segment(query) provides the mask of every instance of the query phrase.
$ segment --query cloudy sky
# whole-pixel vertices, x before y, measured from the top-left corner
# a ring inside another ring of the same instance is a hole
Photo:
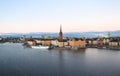
[[[0,33],[17,32],[21,33],[32,32],[58,32],[59,30],[60,24],[62,24],[63,31],[66,32],[75,32],[94,31],[109,31],[120,30],[120,0],[0,0]]]

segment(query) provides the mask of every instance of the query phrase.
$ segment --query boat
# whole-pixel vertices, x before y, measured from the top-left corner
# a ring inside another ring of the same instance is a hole
[[[31,46],[31,48],[38,49],[49,49],[49,46],[44,46],[38,45],[40,46]]]

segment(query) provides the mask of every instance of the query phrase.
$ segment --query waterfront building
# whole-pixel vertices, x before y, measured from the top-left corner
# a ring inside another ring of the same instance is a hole
[[[98,39],[97,38],[93,38],[92,41],[92,47],[97,47],[98,45]]]
[[[105,38],[104,36],[103,41],[104,45],[109,45],[110,39],[111,38]]]
[[[107,45],[110,41],[110,38],[107,38],[106,41]]]
[[[64,41],[58,41],[58,47],[63,47],[68,46],[68,41],[66,40],[62,40]]]
[[[85,48],[86,46],[86,41],[83,39],[74,38],[74,39],[68,41],[69,45],[70,46],[74,48]]]
[[[118,42],[114,41],[110,41],[112,42],[109,42],[109,46],[118,46]]]
[[[109,46],[119,46],[120,44],[119,45],[120,41],[120,37],[111,37],[109,44]]]
[[[32,36],[24,43],[30,46],[32,45],[36,45],[36,41],[32,38]]]
[[[104,38],[104,45],[109,45],[110,40],[111,36],[109,31],[108,34],[107,38]]]
[[[97,43],[98,43],[98,47],[99,45],[100,47],[104,45],[104,39],[99,39]]]
[[[39,39],[35,39],[36,43],[38,44],[42,44],[42,41]]]
[[[86,39],[86,45],[87,47],[91,47],[92,43],[92,39]]]
[[[54,40],[52,40],[51,43],[53,46],[58,46],[58,40],[56,39]]]
[[[106,38],[103,38],[103,43],[106,44]]]
[[[41,39],[41,44],[45,46],[50,46],[52,43],[52,39]]]

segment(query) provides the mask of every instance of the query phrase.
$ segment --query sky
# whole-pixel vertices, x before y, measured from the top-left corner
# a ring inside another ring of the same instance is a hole
[[[0,0],[0,33],[11,33],[9,32],[15,33],[19,33],[38,32],[59,32],[60,25],[61,23],[62,27],[63,32],[79,32],[98,31],[111,31],[120,30],[120,0]]]

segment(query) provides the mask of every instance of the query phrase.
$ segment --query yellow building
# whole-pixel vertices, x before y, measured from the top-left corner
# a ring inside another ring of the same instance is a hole
[[[92,43],[93,45],[97,45],[98,43],[98,41],[97,40],[93,40]]]
[[[36,42],[34,41],[27,41],[26,44],[30,46],[35,45],[36,45]]]
[[[38,42],[42,45],[48,46],[52,44],[52,39],[42,39]]]
[[[63,47],[68,46],[68,42],[66,41],[62,41],[64,42],[58,42],[58,47]]]
[[[120,46],[120,37],[112,37],[109,43],[109,46]]]
[[[109,42],[109,46],[119,46],[119,42]]]

